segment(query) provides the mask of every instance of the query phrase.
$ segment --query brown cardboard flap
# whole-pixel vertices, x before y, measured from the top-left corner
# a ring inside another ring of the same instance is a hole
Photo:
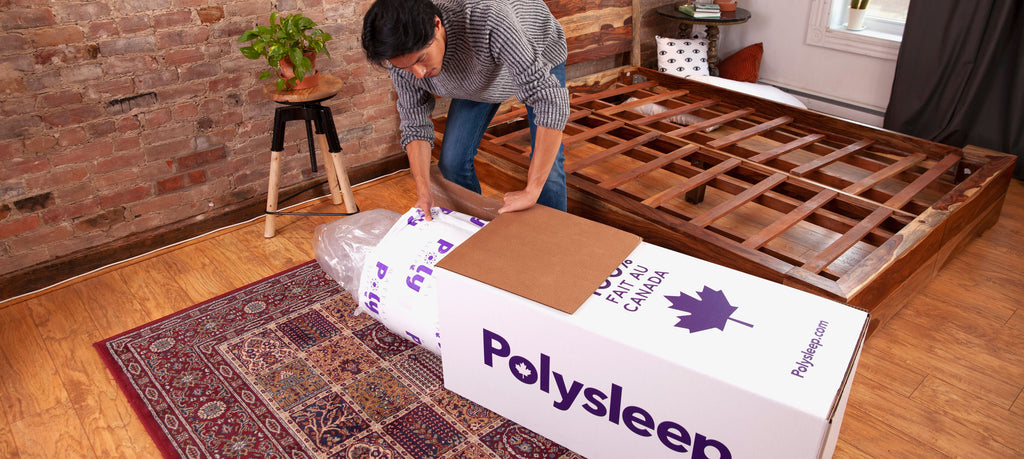
[[[639,236],[605,225],[540,205],[536,205],[524,211],[501,214],[442,259],[437,266],[549,306],[570,314],[574,313],[642,241]]]

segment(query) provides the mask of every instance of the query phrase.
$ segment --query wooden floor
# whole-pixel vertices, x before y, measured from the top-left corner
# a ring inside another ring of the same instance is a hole
[[[99,271],[40,293],[0,303],[0,457],[156,457],[158,452],[91,344],[312,259],[312,229],[333,217],[278,217],[278,236],[264,240],[262,220],[232,227]],[[1013,181],[999,222],[973,242],[895,316],[869,339],[861,356],[835,457],[1024,457],[1024,255],[1024,183]],[[402,212],[414,203],[414,186],[405,173],[357,187],[356,200],[362,209],[383,207]],[[336,209],[322,202],[309,205],[308,209]]]

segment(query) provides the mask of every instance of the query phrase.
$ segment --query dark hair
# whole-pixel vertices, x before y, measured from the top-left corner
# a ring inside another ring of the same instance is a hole
[[[429,0],[376,0],[364,16],[361,43],[368,61],[383,68],[388,59],[412,53],[426,48],[434,37],[434,17],[442,18],[441,11]]]

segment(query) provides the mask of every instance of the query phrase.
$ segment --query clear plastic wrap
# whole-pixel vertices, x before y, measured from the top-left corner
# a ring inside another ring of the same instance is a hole
[[[316,260],[323,270],[347,291],[355,295],[359,292],[359,283],[367,254],[376,248],[379,243],[400,218],[400,213],[385,209],[373,209],[340,219],[330,223],[317,226],[314,233],[314,252]]]

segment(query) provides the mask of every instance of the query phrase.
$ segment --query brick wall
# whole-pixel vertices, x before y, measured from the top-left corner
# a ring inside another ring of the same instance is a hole
[[[0,217],[0,276],[111,242],[128,235],[158,231],[162,226],[201,217],[266,194],[273,103],[264,97],[257,75],[265,69],[263,62],[243,58],[236,39],[244,30],[267,23],[270,12],[302,12],[335,37],[328,45],[332,58],[319,57],[318,68],[345,81],[343,92],[330,101],[349,167],[400,153],[392,89],[386,73],[365,63],[358,41],[361,18],[370,1],[113,0],[80,2],[29,0],[0,0]],[[289,127],[283,165],[282,187],[314,178],[309,166],[304,130],[298,125]]]

